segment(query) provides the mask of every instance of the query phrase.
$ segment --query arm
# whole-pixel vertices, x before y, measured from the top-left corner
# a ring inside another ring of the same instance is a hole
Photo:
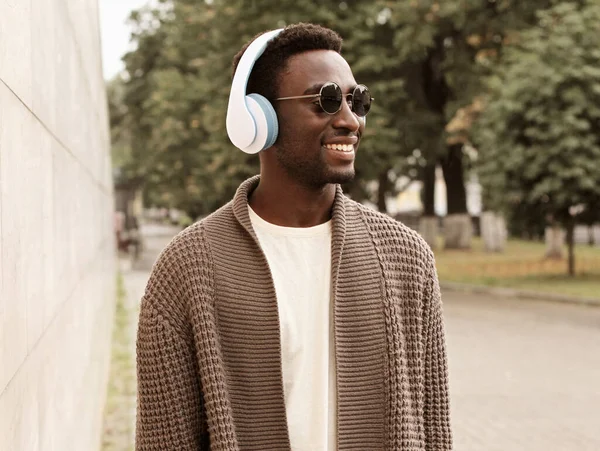
[[[142,300],[137,340],[137,367],[138,391],[136,433],[136,451],[187,451],[209,449],[202,443],[209,439],[203,412],[202,399],[197,360],[191,326],[187,320],[180,304],[182,281],[178,279],[182,274],[169,265],[168,250],[159,258],[149,282]]]
[[[426,288],[423,301],[425,310],[424,321],[425,347],[425,395],[424,418],[426,447],[426,451],[444,451],[452,449],[452,439],[450,421],[448,372],[445,337],[442,310],[441,295],[433,255],[431,255],[431,262],[426,282]]]

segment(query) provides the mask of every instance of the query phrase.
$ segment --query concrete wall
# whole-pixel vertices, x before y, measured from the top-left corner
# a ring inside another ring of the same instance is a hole
[[[115,268],[112,223],[113,202],[106,103],[101,67],[97,0],[0,0],[0,449],[4,451],[98,450],[107,381],[115,286]]]

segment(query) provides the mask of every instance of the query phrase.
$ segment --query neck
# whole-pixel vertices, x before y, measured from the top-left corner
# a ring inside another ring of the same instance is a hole
[[[255,190],[250,194],[249,203],[252,209],[264,220],[273,224],[288,227],[312,227],[326,222],[330,220],[337,187],[333,184],[327,184],[321,187],[308,187],[286,179],[265,177],[261,172],[261,180]]]

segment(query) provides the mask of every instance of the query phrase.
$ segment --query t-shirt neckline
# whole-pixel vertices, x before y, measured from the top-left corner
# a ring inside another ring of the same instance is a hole
[[[272,234],[291,236],[319,236],[329,234],[331,233],[331,220],[327,221],[327,222],[310,227],[291,227],[276,225],[265,220],[261,217],[248,205],[248,210],[251,222],[254,228],[258,228]]]

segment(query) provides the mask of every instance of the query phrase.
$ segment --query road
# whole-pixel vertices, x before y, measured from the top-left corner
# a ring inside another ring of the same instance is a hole
[[[550,303],[541,301],[528,301],[448,292],[444,294],[444,313],[446,321],[455,447],[456,451],[560,451],[600,451],[600,308]]]

